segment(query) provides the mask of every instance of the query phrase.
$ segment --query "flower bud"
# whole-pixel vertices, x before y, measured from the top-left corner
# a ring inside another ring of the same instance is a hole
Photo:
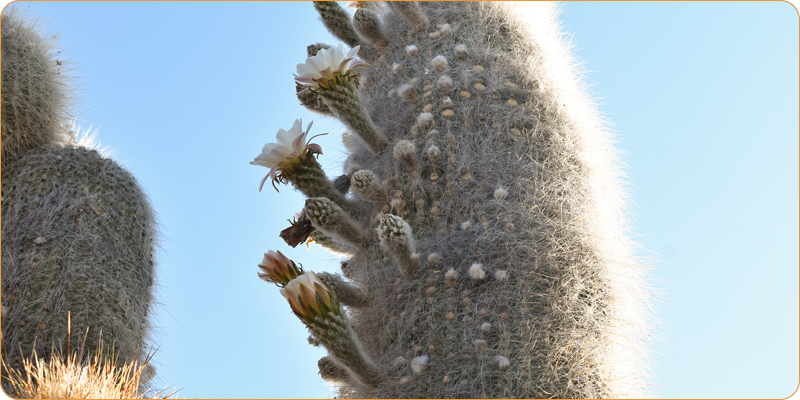
[[[281,294],[288,300],[292,309],[297,316],[307,324],[311,323],[317,316],[330,313],[339,314],[340,312],[338,300],[332,292],[317,276],[313,271],[309,271],[292,280],[282,288],[280,290]]]
[[[275,252],[270,250],[267,254],[266,252],[262,261],[258,266],[264,272],[257,275],[266,282],[275,283],[279,286],[284,286],[294,279],[303,274],[302,269],[297,266],[293,261],[289,259],[279,251]]]

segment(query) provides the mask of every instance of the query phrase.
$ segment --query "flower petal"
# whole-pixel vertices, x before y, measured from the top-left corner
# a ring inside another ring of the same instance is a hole
[[[360,45],[358,45],[354,47],[346,54],[345,58],[353,58],[358,52],[360,48]]]
[[[318,144],[307,144],[305,148],[310,149],[314,152],[318,154],[323,154],[321,148],[322,147]]]
[[[266,181],[270,176],[270,174],[267,174],[261,181],[259,187],[259,192],[262,191],[263,187],[263,186]]]
[[[287,147],[287,148],[291,147],[291,144],[297,136],[297,134],[293,129],[288,131],[281,129],[277,132],[276,137],[278,141],[278,147]]]
[[[262,153],[269,153],[279,144],[275,143],[266,143],[262,148]]]

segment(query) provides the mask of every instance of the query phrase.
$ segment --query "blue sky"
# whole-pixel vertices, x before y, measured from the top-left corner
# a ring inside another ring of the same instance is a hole
[[[180,398],[287,398],[332,397],[331,389],[317,375],[316,362],[325,352],[306,343],[307,332],[275,288],[256,278],[257,264],[266,250],[280,250],[309,269],[335,271],[339,262],[319,247],[291,249],[276,235],[303,206],[303,197],[286,186],[277,194],[268,184],[260,194],[257,185],[268,170],[248,164],[279,128],[288,129],[296,118],[314,122],[312,133],[331,132],[315,140],[325,151],[319,159],[330,177],[340,174],[344,151],[340,143],[341,123],[310,114],[295,100],[292,74],[306,56],[305,46],[314,42],[339,43],[324,30],[310,2],[273,3],[253,2],[25,2],[61,34],[61,42],[77,70],[81,126],[95,130],[100,143],[133,172],[151,197],[161,225],[157,316],[154,320],[159,386],[181,386]],[[784,2],[563,2],[562,22],[587,70],[586,81],[591,83],[628,156],[636,232],[647,251],[663,298],[653,304],[662,323],[653,360],[654,396],[673,398],[787,397],[798,386],[798,241],[798,108],[798,12]]]

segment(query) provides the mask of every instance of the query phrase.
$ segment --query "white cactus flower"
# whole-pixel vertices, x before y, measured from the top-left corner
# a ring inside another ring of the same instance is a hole
[[[319,50],[315,56],[308,57],[304,63],[297,64],[297,73],[294,74],[296,83],[312,90],[322,88],[329,89],[332,83],[338,83],[338,79],[349,76],[349,72],[356,68],[368,66],[370,65],[361,60],[355,59],[355,55],[361,47],[357,46],[346,53],[343,44],[339,44],[339,46]]]
[[[293,163],[299,161],[300,157],[305,156],[307,152],[322,154],[321,147],[317,144],[309,144],[312,138],[326,134],[317,135],[307,140],[306,139],[312,125],[313,120],[308,126],[304,133],[302,129],[302,119],[297,119],[290,130],[279,129],[276,135],[277,143],[268,143],[263,146],[262,151],[254,160],[249,163],[252,165],[259,165],[270,169],[269,174],[262,179],[258,190],[261,191],[266,180],[271,176],[276,181],[278,170],[284,169]]]

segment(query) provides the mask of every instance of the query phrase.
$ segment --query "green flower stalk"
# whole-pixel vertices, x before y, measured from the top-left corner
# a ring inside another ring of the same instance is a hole
[[[376,387],[380,382],[381,373],[377,367],[364,352],[356,336],[351,327],[346,313],[333,291],[311,270],[298,276],[280,289],[281,294],[286,298],[295,314],[307,327],[311,332],[316,340],[326,348],[334,361],[345,368],[362,384],[368,387]]]
[[[305,63],[297,65],[297,71],[294,81],[320,96],[331,111],[354,132],[359,135],[374,153],[381,153],[388,145],[388,141],[384,135],[379,132],[361,103],[358,93],[359,78],[353,69],[370,65],[354,58],[359,49],[357,45],[345,54],[343,44],[337,47],[319,50],[315,56],[308,57]]]
[[[374,239],[366,234],[362,227],[348,215],[345,211],[330,200],[323,197],[317,198],[306,199],[305,214],[317,229],[322,231],[330,236],[342,238],[347,242],[357,247],[365,247],[374,242]]]

